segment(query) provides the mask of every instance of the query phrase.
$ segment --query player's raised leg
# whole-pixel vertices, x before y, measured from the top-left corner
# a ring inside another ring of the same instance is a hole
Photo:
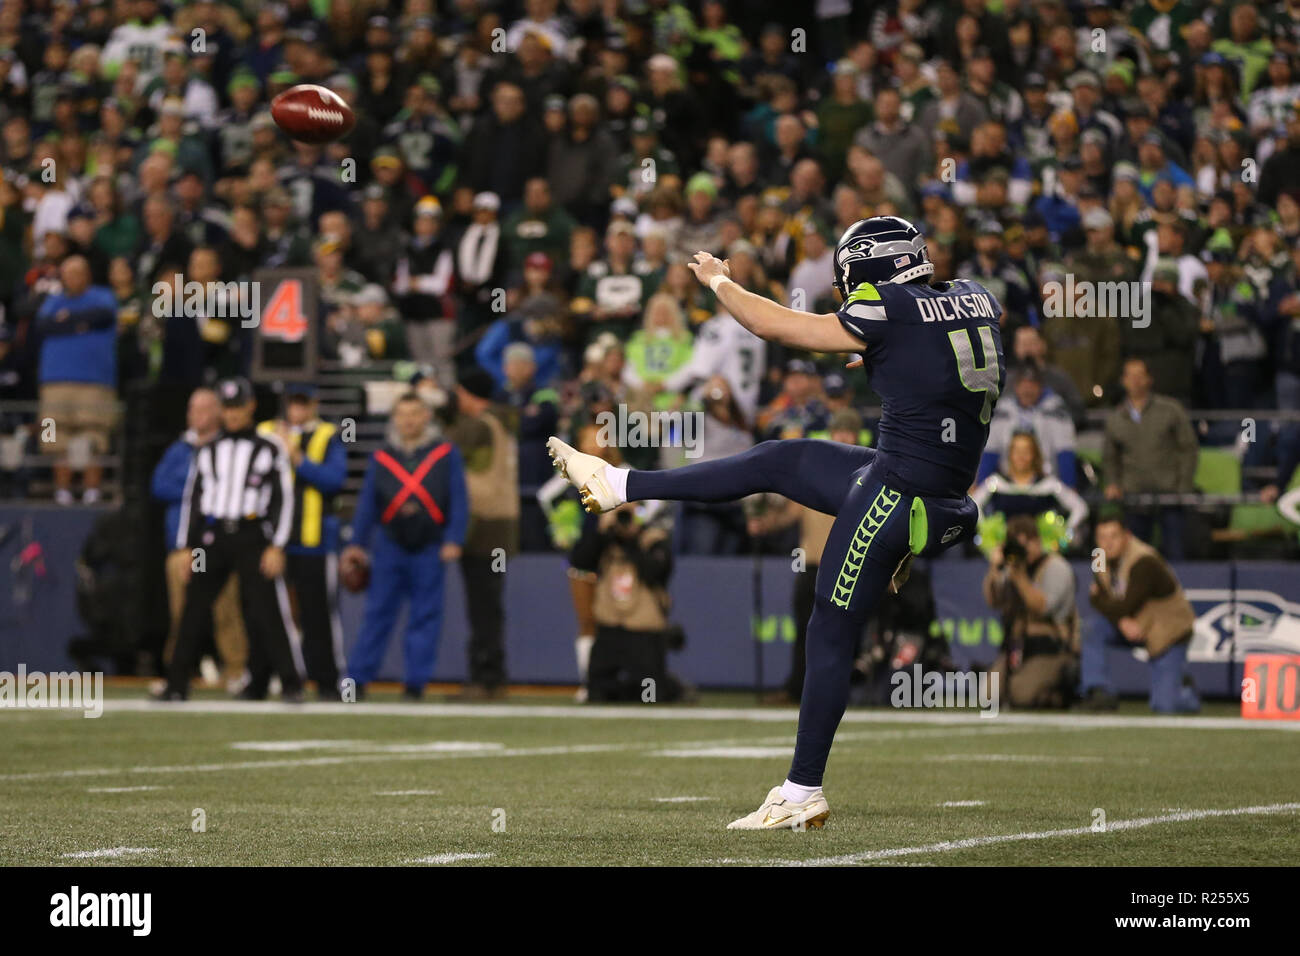
[[[556,467],[581,492],[585,508],[596,513],[611,510],[628,501],[649,500],[678,500],[708,502],[732,501],[761,492],[778,493],[808,508],[834,515],[848,490],[854,473],[874,459],[875,450],[823,440],[803,439],[763,442],[737,455],[660,471],[638,471],[614,466],[597,457],[579,452],[553,436],[547,445]]]

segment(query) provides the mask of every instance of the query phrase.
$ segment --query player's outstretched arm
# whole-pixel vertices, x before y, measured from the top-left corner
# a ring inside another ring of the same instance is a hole
[[[744,289],[729,278],[729,264],[702,250],[695,255],[695,262],[687,264],[700,282],[712,288],[723,306],[741,325],[764,340],[796,348],[822,352],[861,352],[864,344],[844,329],[834,313],[816,314],[793,310]]]

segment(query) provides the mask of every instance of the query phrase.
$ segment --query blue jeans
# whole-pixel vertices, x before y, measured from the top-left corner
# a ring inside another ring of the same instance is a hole
[[[1297,464],[1300,464],[1300,422],[1288,422],[1283,424],[1278,434],[1277,453],[1279,467],[1278,482],[1280,490],[1284,491]],[[1300,410],[1300,375],[1285,371],[1278,371],[1276,381],[1277,403],[1280,410]]]
[[[1134,509],[1128,513],[1127,527],[1139,538],[1149,544],[1153,544],[1153,532],[1158,518],[1161,535],[1159,551],[1168,561],[1180,561],[1185,559],[1184,535],[1185,515],[1183,508],[1179,506],[1150,506]]]
[[[1194,713],[1200,710],[1200,699],[1194,688],[1183,686],[1188,644],[1184,642],[1173,646],[1160,656],[1149,661],[1151,684],[1149,702],[1151,711],[1165,713]],[[1133,647],[1107,618],[1097,615],[1090,619],[1083,635],[1081,659],[1081,690],[1085,696],[1096,687],[1113,694],[1115,689],[1109,678],[1107,648],[1113,646],[1128,648]]]

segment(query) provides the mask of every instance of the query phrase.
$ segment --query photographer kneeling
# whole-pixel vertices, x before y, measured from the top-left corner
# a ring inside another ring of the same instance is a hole
[[[681,682],[667,671],[667,652],[681,645],[680,631],[670,625],[667,615],[670,601],[666,588],[672,565],[669,533],[651,522],[661,505],[658,501],[626,505],[587,521],[571,556],[572,571],[595,579],[592,613],[596,627],[587,676],[589,701],[626,701],[665,702],[681,699],[683,688]]]
[[[993,667],[1005,692],[1004,701],[1015,707],[1040,707],[1061,708],[1068,705],[1076,681],[1079,626],[1075,595],[1075,574],[1068,561],[1058,552],[1045,550],[1035,518],[1020,514],[1008,519],[1005,545],[993,550],[983,586],[986,602],[1002,614],[1004,647]]]

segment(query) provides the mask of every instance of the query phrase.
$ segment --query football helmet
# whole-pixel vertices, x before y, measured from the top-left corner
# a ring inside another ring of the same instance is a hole
[[[913,224],[896,216],[878,216],[859,221],[848,228],[839,239],[834,254],[834,285],[845,298],[861,283],[905,283],[934,274],[934,267],[929,259],[925,238]]]

